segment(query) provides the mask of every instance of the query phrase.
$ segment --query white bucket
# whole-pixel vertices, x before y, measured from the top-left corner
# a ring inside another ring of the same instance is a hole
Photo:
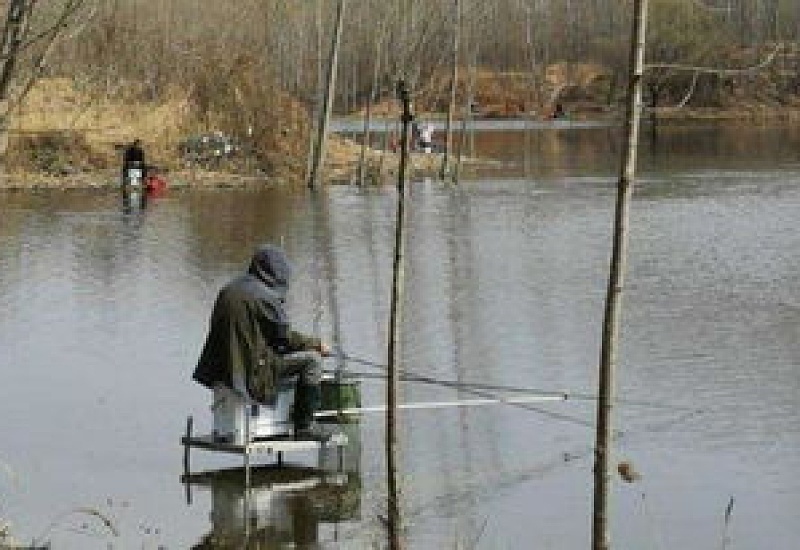
[[[293,425],[290,416],[294,401],[295,385],[293,381],[279,383],[273,406],[266,405],[247,400],[240,393],[222,385],[215,386],[213,393],[213,401],[211,407],[213,415],[213,435],[215,439],[242,446],[246,442],[247,424],[249,419],[249,429],[250,441],[259,439],[293,434]]]

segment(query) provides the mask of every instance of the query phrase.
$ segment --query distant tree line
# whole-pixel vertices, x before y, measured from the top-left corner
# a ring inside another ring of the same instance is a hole
[[[337,0],[228,0],[222,3],[205,0],[111,0],[97,3],[78,39],[63,41],[50,66],[52,72],[76,76],[112,92],[131,82],[141,83],[143,92],[156,97],[175,85],[191,90],[199,105],[208,106],[238,100],[222,97],[225,90],[254,86],[269,89],[276,87],[309,102],[317,97]],[[630,0],[462,0],[465,63],[507,71],[530,71],[556,61],[596,62],[615,69],[625,68],[626,41],[630,33]],[[382,85],[388,90],[401,71],[415,84],[448,67],[454,26],[452,0],[359,0],[348,5],[340,59],[337,106],[340,110],[351,107],[367,96],[376,62]],[[653,0],[650,20],[648,61],[723,64],[730,63],[732,51],[782,41],[796,41],[800,32],[800,3],[796,0]],[[379,40],[385,45],[378,54]]]
[[[338,0],[158,0],[82,0],[81,20],[50,51],[43,75],[68,76],[96,92],[112,95],[135,93],[144,100],[159,100],[177,89],[189,95],[193,107],[213,125],[254,133],[271,131],[262,121],[286,110],[289,97],[311,107],[318,104]],[[435,75],[449,75],[455,26],[454,2],[461,1],[461,65],[530,74],[533,87],[546,67],[553,62],[587,62],[600,64],[612,73],[609,100],[621,97],[626,66],[632,1],[626,0],[362,0],[348,3],[340,51],[335,110],[342,113],[361,107],[376,87],[378,96],[390,97],[401,74],[414,90],[422,87]],[[796,0],[651,0],[647,61],[725,67],[753,64],[777,42],[796,43],[800,34],[800,2]],[[691,83],[692,73],[661,69],[648,72],[650,94],[677,99]],[[726,87],[725,78],[707,77],[697,82],[696,101],[710,101]],[[38,0],[37,14],[30,26],[46,28],[48,13],[57,13],[68,0]],[[786,89],[800,90],[798,58],[781,57]],[[10,0],[0,0],[0,7],[6,11]]]

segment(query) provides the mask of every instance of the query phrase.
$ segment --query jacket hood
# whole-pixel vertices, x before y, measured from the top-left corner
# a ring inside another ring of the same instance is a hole
[[[285,253],[280,247],[270,244],[266,244],[257,249],[252,258],[248,272],[261,280],[268,286],[281,293],[281,295],[285,294],[293,270]]]

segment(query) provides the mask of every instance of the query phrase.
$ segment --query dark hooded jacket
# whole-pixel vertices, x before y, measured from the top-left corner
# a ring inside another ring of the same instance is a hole
[[[283,250],[273,245],[266,245],[256,250],[247,273],[231,281],[219,291],[211,316],[209,332],[192,379],[209,388],[220,383],[232,388],[235,374],[243,376],[250,396],[258,401],[269,402],[274,397],[276,364],[281,355],[294,351],[317,348],[320,344],[319,340],[292,330],[285,307],[285,298],[291,271],[291,267]]]

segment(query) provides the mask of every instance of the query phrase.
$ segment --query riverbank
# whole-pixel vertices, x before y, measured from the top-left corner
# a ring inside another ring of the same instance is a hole
[[[171,189],[240,187],[274,185],[305,186],[310,135],[310,117],[307,107],[292,98],[280,96],[276,101],[280,108],[242,135],[241,125],[234,125],[224,134],[226,119],[210,118],[196,109],[187,90],[172,89],[158,100],[146,101],[135,95],[107,96],[79,87],[69,78],[49,78],[38,81],[13,119],[0,182],[0,190],[77,189],[116,189],[119,185],[119,167],[122,147],[137,137],[143,141],[149,161],[165,175]],[[524,73],[479,72],[475,77],[473,117],[477,125],[501,129],[505,122],[519,130],[521,121],[536,121],[536,125],[563,124],[553,120],[549,102],[532,101],[530,80]],[[543,91],[557,91],[567,124],[619,124],[623,118],[621,110],[608,104],[608,70],[592,64],[555,64],[546,70]],[[721,107],[660,108],[656,118],[667,123],[719,122],[726,124],[795,124],[800,121],[800,95],[792,94],[758,96],[735,88]],[[362,146],[343,132],[330,135],[321,179],[327,183],[385,184],[395,181],[398,162],[397,152],[368,149],[362,153]],[[422,87],[415,98],[417,120],[436,122],[435,140],[442,144],[448,80],[443,76]],[[198,162],[185,147],[210,135],[223,137],[236,147],[232,155],[212,156]],[[441,167],[441,155],[413,153],[409,169],[410,177],[437,177]],[[387,97],[372,108],[374,126],[382,129],[386,120],[394,130],[399,116],[397,101]],[[343,117],[358,133],[363,124],[363,111]],[[462,159],[464,169],[490,161],[478,159]],[[652,118],[645,112],[645,123]],[[456,130],[462,122],[455,120]]]
[[[362,146],[353,140],[333,135],[328,144],[323,179],[324,184],[354,184],[377,185],[394,182],[398,170],[399,156],[396,152],[368,148],[364,149],[363,176],[358,173],[362,155]],[[199,167],[191,167],[162,171],[170,190],[261,187],[274,185],[305,186],[305,167],[290,168],[290,162],[286,167],[271,174],[255,173],[242,173],[231,170],[215,170]],[[74,173],[59,175],[29,171],[18,171],[0,176],[0,190],[12,191],[67,190],[81,189],[96,190],[118,190],[120,183],[118,169],[83,170]],[[434,177],[439,173],[442,161],[441,153],[424,153],[415,151],[411,154],[408,169],[409,177]],[[491,160],[462,157],[462,164],[468,169],[477,165],[494,164]]]
[[[172,190],[239,188],[273,186],[302,186],[306,184],[306,164],[285,152],[281,162],[277,162],[270,173],[248,168],[248,158],[215,169],[198,165],[181,165],[173,159],[161,164],[160,160],[166,156],[163,150],[156,149],[154,156],[157,164]],[[399,158],[397,151],[386,151],[369,147],[363,150],[360,143],[341,134],[334,134],[329,138],[322,179],[324,184],[353,184],[378,185],[395,183]],[[55,174],[47,171],[17,168],[0,175],[0,191],[72,190],[76,189],[115,190],[119,189],[119,168],[107,168],[107,162],[95,169],[88,164]],[[657,119],[665,124],[717,123],[727,125],[794,125],[800,122],[800,99],[797,104],[780,107],[755,104],[732,109],[662,109],[657,112]],[[514,129],[521,129],[525,120],[546,125],[550,123],[583,124],[613,124],[621,122],[620,113],[607,111],[599,115],[595,108],[571,112],[565,121],[557,121],[535,116],[519,118],[475,118],[477,125],[487,124],[496,129],[506,123]],[[414,151],[411,155],[409,166],[409,178],[437,177],[441,169],[442,153],[425,153]],[[461,164],[467,174],[471,168],[496,164],[490,159],[464,157]],[[442,122],[444,116],[440,113],[420,113],[418,119]],[[354,121],[360,129],[360,119],[348,117],[341,120]],[[651,114],[645,112],[643,121],[651,121]],[[438,142],[443,139],[441,131],[437,131]],[[460,121],[456,121],[455,127],[460,128]],[[373,121],[379,127],[381,121]]]

